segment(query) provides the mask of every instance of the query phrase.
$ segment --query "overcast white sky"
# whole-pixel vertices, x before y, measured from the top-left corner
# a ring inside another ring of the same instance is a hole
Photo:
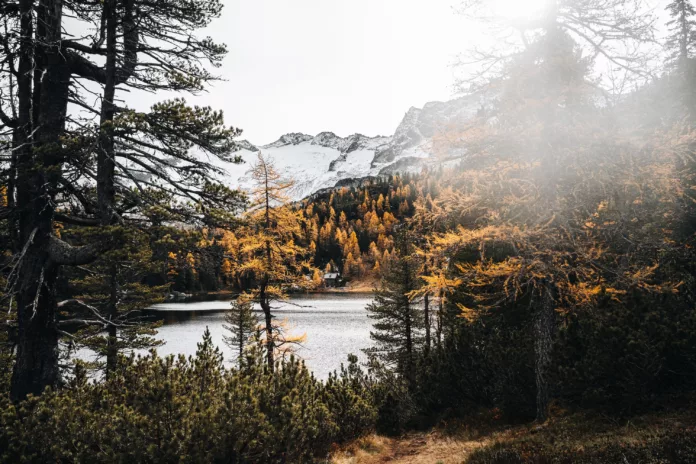
[[[301,132],[314,135],[322,131],[332,131],[343,137],[358,132],[367,135],[391,135],[410,106],[420,107],[428,101],[450,99],[453,95],[455,78],[452,66],[457,55],[484,38],[484,29],[456,14],[453,8],[462,0],[223,0],[225,5],[222,17],[214,22],[207,32],[217,41],[227,43],[229,51],[223,68],[217,71],[227,81],[217,83],[211,92],[193,101],[224,110],[227,123],[244,129],[243,137],[258,145],[269,143],[288,132]],[[526,15],[546,0],[485,0],[503,15]],[[659,11],[666,0],[646,0]]]
[[[464,21],[451,8],[458,0],[225,0],[224,16],[214,22],[209,31],[213,38],[228,45],[229,53],[219,74],[226,78],[199,101],[224,110],[227,122],[244,130],[243,137],[257,144],[270,143],[286,132],[316,133],[331,130],[342,137],[358,132],[368,135],[391,135],[410,106],[421,106],[428,101],[447,99],[452,96],[453,72],[450,66],[457,52],[466,48],[467,31],[463,30]]]

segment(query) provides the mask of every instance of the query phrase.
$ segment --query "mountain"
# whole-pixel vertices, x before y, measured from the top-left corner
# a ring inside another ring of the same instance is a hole
[[[343,138],[331,132],[323,132],[315,136],[299,133],[285,134],[273,143],[263,146],[256,146],[247,141],[240,141],[238,154],[246,163],[239,165],[211,160],[224,170],[225,174],[221,180],[233,188],[247,188],[252,185],[248,173],[250,165],[255,161],[257,151],[261,151],[273,159],[279,172],[295,180],[295,186],[292,195],[295,200],[303,198],[319,190],[336,186],[339,182],[371,176],[387,175],[399,172],[418,171],[425,165],[437,163],[433,150],[433,137],[444,131],[453,124],[463,123],[472,118],[488,103],[483,95],[474,94],[445,102],[431,102],[420,108],[410,108],[392,136],[369,137],[361,134],[356,134]]]

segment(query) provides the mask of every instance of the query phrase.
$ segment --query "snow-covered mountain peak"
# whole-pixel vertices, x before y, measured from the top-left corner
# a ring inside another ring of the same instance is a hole
[[[293,199],[301,199],[321,189],[333,187],[342,182],[372,176],[386,175],[392,173],[419,170],[423,165],[436,162],[433,156],[432,139],[437,133],[447,130],[454,123],[464,122],[475,116],[486,100],[480,96],[473,95],[445,102],[432,102],[425,104],[423,108],[410,107],[392,137],[377,136],[371,137],[360,134],[341,137],[332,132],[323,132],[313,136],[301,133],[291,133],[283,135],[275,142],[258,148],[247,141],[238,142],[240,149],[237,153],[246,163],[241,165],[219,162],[226,173],[223,180],[233,188],[247,188],[251,186],[251,180],[248,175],[249,168],[256,158],[256,153],[260,150],[275,161],[278,172],[287,177],[295,180],[295,187],[292,193]]]
[[[488,99],[479,93],[444,102],[435,101],[426,103],[422,108],[410,107],[395,132],[390,144],[378,150],[372,163],[373,169],[382,166],[386,172],[393,172],[389,165],[398,162],[398,166],[403,166],[405,157],[411,159],[411,164],[418,164],[418,159],[431,157],[432,151],[432,139],[436,134],[446,131],[454,124],[460,124],[475,117],[481,108],[488,104]]]
[[[390,138],[380,136],[374,137],[370,137],[357,133],[344,138],[336,135],[332,132],[322,132],[313,138],[311,144],[335,149],[342,153],[349,153],[360,149],[371,148],[375,148],[389,142]]]
[[[242,141],[237,141],[236,144],[239,149],[255,152],[259,151],[259,150],[256,146],[252,144],[247,140],[240,140]]]
[[[332,132],[322,132],[317,135],[311,141],[312,145],[317,145],[329,148],[338,148],[344,140]]]
[[[289,145],[298,145],[305,142],[312,140],[313,136],[301,133],[289,133],[284,135],[283,135],[276,141],[270,144],[264,146],[261,148],[277,148]]]

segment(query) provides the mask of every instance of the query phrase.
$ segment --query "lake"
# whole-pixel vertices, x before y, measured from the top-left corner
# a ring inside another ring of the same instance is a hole
[[[371,346],[370,334],[371,322],[364,307],[372,301],[372,296],[367,294],[313,294],[290,297],[290,304],[278,303],[274,304],[274,314],[278,320],[286,320],[294,335],[306,334],[306,340],[296,351],[297,355],[306,361],[307,366],[312,370],[317,378],[326,379],[330,372],[339,369],[341,363],[346,363],[347,357],[351,353],[357,355],[361,361],[366,360],[361,350]],[[162,320],[164,324],[158,331],[158,338],[166,343],[157,349],[160,355],[178,354],[194,355],[207,326],[213,339],[223,353],[227,363],[233,362],[236,357],[233,351],[223,343],[224,325],[224,312],[229,309],[231,299],[214,301],[173,303],[164,303],[153,306],[152,311],[156,318]],[[258,307],[254,309],[262,320],[262,311]]]

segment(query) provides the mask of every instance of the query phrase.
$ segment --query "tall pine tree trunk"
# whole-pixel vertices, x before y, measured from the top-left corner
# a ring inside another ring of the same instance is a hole
[[[118,334],[115,322],[118,317],[118,295],[119,289],[117,277],[117,265],[113,264],[109,269],[109,287],[110,293],[107,311],[108,319],[114,323],[108,325],[107,330],[107,343],[106,366],[106,378],[108,379],[116,369],[118,357]]]
[[[260,304],[264,313],[266,332],[266,350],[267,362],[270,372],[274,372],[274,352],[275,348],[272,317],[269,298],[266,294],[266,289],[269,279],[267,273],[263,279],[260,292]],[[269,231],[271,226],[270,215],[270,211],[271,207],[270,202],[271,192],[269,182],[269,171],[264,163],[264,199],[265,203],[264,214],[264,223],[265,231]],[[266,264],[269,269],[273,265],[271,244],[268,240],[265,242],[266,254]]]
[[[112,222],[114,213],[113,204],[115,194],[114,185],[114,175],[115,167],[113,122],[115,111],[114,103],[116,82],[116,48],[117,21],[115,0],[105,0],[103,14],[106,21],[106,35],[107,51],[105,67],[105,82],[100,121],[100,127],[97,172],[97,193],[100,216],[102,225],[108,225]]]
[[[443,294],[441,290],[438,300],[438,309],[436,321],[436,334],[437,346],[438,350],[442,350],[442,340],[443,312],[444,308],[443,299]]]
[[[20,210],[19,235],[22,244],[17,271],[17,302],[19,333],[17,356],[12,378],[11,396],[14,401],[23,399],[29,394],[40,394],[45,387],[55,385],[59,380],[55,290],[58,266],[51,261],[51,238],[53,234],[54,197],[61,174],[62,158],[67,155],[63,150],[60,138],[64,131],[67,108],[70,73],[69,67],[60,49],[62,6],[61,0],[41,0],[40,5],[41,27],[37,29],[36,39],[42,45],[34,51],[43,66],[40,89],[32,94],[30,74],[20,75],[18,82],[18,94],[21,126],[18,141],[23,146],[18,155],[17,205]],[[20,53],[20,72],[31,68],[33,26],[31,18],[32,1],[23,0],[20,4],[22,38],[28,38],[22,42]],[[31,130],[32,125],[36,126],[33,139],[27,129]],[[32,112],[39,119],[32,122]]]
[[[263,284],[260,290],[259,299],[260,305],[263,311],[265,319],[266,341],[266,355],[268,367],[271,373],[274,371],[274,364],[275,336],[273,332],[273,326],[271,309],[269,300],[265,290],[266,288],[265,284]]]
[[[411,274],[407,258],[401,257],[403,271],[405,280],[404,283],[404,293],[402,296],[404,305],[406,346],[406,376],[408,381],[409,391],[415,391],[415,370],[413,352],[413,325],[410,301],[407,295],[412,289]]]
[[[116,81],[117,27],[116,0],[106,0],[104,3],[103,16],[106,26],[106,45],[105,82],[101,113],[97,170],[97,198],[101,225],[106,227],[113,223],[114,217],[114,200],[115,196],[114,181],[115,163],[113,125],[115,110],[114,104]],[[107,329],[106,378],[110,377],[116,369],[118,354],[118,330],[115,324],[110,324]],[[117,264],[109,266],[108,287],[110,292],[107,313],[110,321],[115,322],[118,317],[118,293]]]
[[[46,267],[47,256],[41,246],[35,245],[23,257],[19,287],[17,293],[17,301],[19,329],[18,334],[19,338],[15,364],[12,377],[11,398],[15,401],[24,400],[28,394],[40,395],[47,386],[55,386],[59,380],[58,359],[58,333],[56,329],[55,301],[53,293],[53,284],[57,270],[55,266]]]
[[[536,400],[536,418],[537,422],[545,422],[548,416],[548,408],[550,399],[549,374],[549,369],[551,362],[555,324],[555,301],[553,288],[551,284],[546,283],[542,288],[541,303],[536,312],[534,323],[535,361],[535,375],[537,391]]]
[[[424,300],[424,316],[425,338],[425,354],[426,358],[429,357],[431,345],[431,326],[429,306],[429,295],[425,293]]]

